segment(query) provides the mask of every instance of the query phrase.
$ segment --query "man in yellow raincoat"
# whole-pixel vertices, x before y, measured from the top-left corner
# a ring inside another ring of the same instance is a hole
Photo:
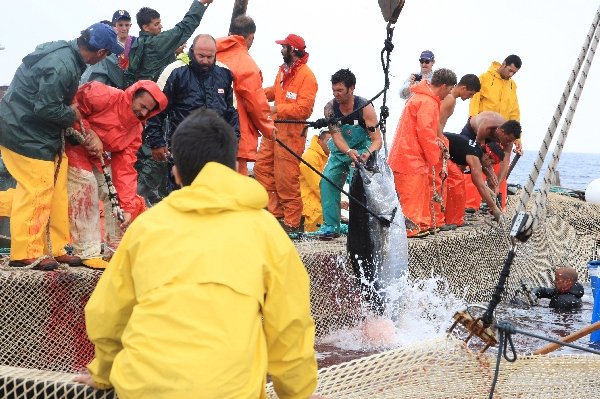
[[[303,204],[304,228],[305,232],[311,232],[316,231],[318,227],[323,221],[321,201],[320,186],[321,176],[316,173],[303,163],[300,163],[300,186]],[[309,148],[303,153],[302,159],[321,172],[323,171],[327,162],[330,151],[327,144],[332,134],[327,130],[323,130],[317,135],[313,136]]]
[[[198,109],[180,124],[173,137],[174,175],[181,188],[138,217],[130,226],[85,308],[87,332],[95,347],[95,358],[88,367],[90,374],[79,376],[76,380],[103,389],[114,387],[120,399],[266,398],[265,385],[268,372],[279,398],[309,398],[316,386],[317,368],[314,349],[314,322],[310,314],[308,275],[293,245],[275,218],[265,210],[269,196],[258,182],[236,172],[236,139],[233,129],[212,110]]]

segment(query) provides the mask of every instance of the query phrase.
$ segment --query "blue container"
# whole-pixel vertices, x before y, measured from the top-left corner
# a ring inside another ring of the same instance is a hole
[[[600,321],[600,260],[594,260],[588,262],[588,274],[590,279],[594,301],[594,304],[591,323],[596,323],[594,322]],[[593,332],[590,336],[590,341],[596,343],[600,343],[600,331],[598,330]]]

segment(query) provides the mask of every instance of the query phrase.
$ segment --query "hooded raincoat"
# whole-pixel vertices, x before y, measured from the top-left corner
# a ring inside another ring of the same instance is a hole
[[[69,106],[77,90],[80,77],[86,67],[75,40],[50,42],[39,45],[35,51],[23,58],[23,62],[17,70],[7,92],[0,102],[0,145],[26,157],[52,162],[61,150],[61,130],[74,123],[75,113]]]
[[[481,90],[470,99],[469,116],[474,116],[484,111],[492,111],[497,112],[503,116],[506,120],[520,120],[520,112],[516,90],[517,86],[515,81],[511,79],[504,80],[497,71],[501,63],[494,61],[486,72],[479,76],[481,84]]]
[[[486,73],[480,74],[481,90],[473,96],[470,102],[469,115],[474,116],[484,111],[493,111],[498,113],[503,116],[506,120],[513,120],[520,121],[520,112],[517,95],[517,86],[515,81],[511,79],[504,80],[497,71],[502,64],[494,60]],[[471,181],[470,176],[466,176],[466,191],[467,195],[466,206],[469,207],[478,208],[482,199],[475,186]],[[502,196],[502,209],[506,206],[507,185],[506,178],[499,182],[499,192]],[[499,164],[494,166],[494,171],[498,174],[501,166]],[[507,156],[507,166],[510,161]]]
[[[125,72],[125,83],[127,87],[138,80],[148,79],[156,82],[164,67],[176,60],[175,50],[189,39],[199,25],[207,7],[197,0],[193,0],[192,4],[182,20],[171,29],[162,32],[157,35],[152,34],[145,31],[140,31],[138,39],[133,44],[130,51],[128,68]]]
[[[310,232],[318,229],[318,225],[323,223],[323,216],[321,204],[321,197],[320,186],[321,176],[316,173],[303,163],[300,163],[300,186],[303,204],[303,214],[305,217],[304,227],[306,231]],[[316,134],[312,139],[309,147],[304,153],[302,158],[312,166],[322,173],[328,160],[328,156],[319,143],[319,138]]]
[[[110,153],[110,157],[105,157],[105,164],[109,165],[119,204],[123,210],[131,215],[132,221],[146,208],[143,199],[137,195],[137,172],[134,166],[137,158],[136,153],[142,142],[143,123],[148,118],[163,110],[167,105],[167,99],[155,82],[143,80],[137,82],[124,91],[110,87],[99,82],[90,82],[80,87],[74,100],[82,116],[82,121],[86,131],[93,130],[102,141],[104,151]],[[69,158],[68,183],[70,229],[74,254],[83,258],[100,257],[103,240],[99,226],[101,221],[99,209],[99,199],[104,202],[104,240],[111,245],[115,245],[123,234],[113,216],[108,190],[99,159],[90,156],[84,146],[67,142],[66,151]],[[157,107],[148,113],[143,120],[138,119],[132,109],[133,97],[139,89],[147,90],[157,103]]]
[[[310,314],[308,275],[294,247],[274,218],[265,211],[268,196],[258,183],[220,164],[210,162],[204,167],[192,184],[174,192],[143,214],[130,226],[85,308],[87,332],[95,347],[96,357],[88,367],[94,381],[102,387],[114,386],[120,398],[186,399],[207,398],[265,398],[266,373],[270,374],[279,398],[308,398],[316,387],[316,363],[314,349],[314,322]]]
[[[75,40],[51,42],[39,45],[36,50],[25,57],[16,72],[8,90],[0,102],[0,148],[5,165],[17,182],[16,190],[10,190],[10,195],[2,196],[4,211],[10,209],[11,260],[35,259],[46,253],[52,256],[59,256],[65,253],[64,247],[69,241],[68,202],[67,195],[67,158],[62,156],[62,129],[74,123],[75,113],[69,106],[76,92],[81,74],[86,67]],[[52,253],[48,244],[49,235]]]
[[[259,133],[269,137],[273,134],[274,124],[270,116],[269,104],[263,89],[263,79],[261,70],[250,55],[243,36],[232,35],[217,40],[217,60],[227,66],[233,75],[233,85],[237,101],[240,127],[240,138],[238,146],[238,158],[248,161],[256,161]]]
[[[417,224],[421,230],[427,230],[432,225],[430,206],[431,196],[428,176],[432,173],[432,168],[439,162],[441,154],[437,141],[437,130],[439,122],[440,100],[432,91],[429,82],[423,81],[411,87],[412,94],[407,101],[399,122],[388,158],[388,162],[393,172],[397,190],[405,216]]]
[[[146,80],[137,82],[124,91],[110,87],[99,82],[90,82],[80,87],[74,99],[82,116],[85,130],[92,129],[98,136],[102,142],[104,151],[110,153],[110,158],[105,161],[111,165],[113,182],[119,195],[119,203],[124,210],[131,213],[137,209],[137,173],[134,167],[136,160],[136,153],[142,142],[143,123],[152,116],[156,115],[167,107],[167,98],[154,82]],[[90,171],[95,167],[101,171],[99,159],[90,157],[84,147],[80,145],[67,144],[66,151],[71,166]],[[142,121],[132,112],[132,103],[134,94],[141,89],[148,91],[157,103],[157,108],[148,113]]]
[[[283,218],[286,225],[297,228],[300,224],[302,213],[302,200],[300,190],[299,178],[300,172],[298,159],[284,148],[272,140],[262,140],[254,168],[255,177],[265,188],[269,195],[269,211],[278,218]],[[264,89],[268,100],[275,102],[277,113],[272,115],[273,119],[307,120],[312,114],[318,86],[316,78],[306,63],[308,59],[308,53],[285,73],[287,67],[285,64],[280,67],[273,86]],[[307,138],[302,134],[305,124],[276,123],[278,131],[277,138],[297,154],[303,154]]]

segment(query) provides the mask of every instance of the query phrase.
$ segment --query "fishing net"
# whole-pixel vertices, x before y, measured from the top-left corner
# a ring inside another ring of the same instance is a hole
[[[0,266],[0,394],[2,398],[58,397],[63,398],[110,398],[112,393],[99,394],[69,382],[73,373],[81,371],[93,356],[93,347],[86,338],[83,309],[101,273],[83,268],[66,268],[46,273]],[[395,397],[485,397],[490,384],[489,360],[483,362],[452,341],[435,342],[378,354],[321,370],[319,392],[331,397]],[[441,276],[450,292],[470,302],[488,302],[509,247],[508,227],[500,228],[487,217],[475,216],[469,219],[470,226],[409,241],[409,274],[412,281]],[[587,275],[586,265],[600,239],[600,207],[566,196],[550,194],[545,218],[527,243],[519,244],[507,287],[506,298],[512,297],[522,279],[532,286],[550,284],[553,267],[574,266],[584,281]],[[344,238],[331,241],[308,240],[297,242],[297,247],[310,275],[312,311],[319,338],[339,328],[359,325],[364,315],[358,283],[352,272]],[[588,368],[598,369],[600,361],[584,356],[556,356],[519,359],[514,365],[503,362],[497,390],[505,397],[559,397],[555,380],[561,380],[560,387],[574,397],[587,397],[598,384],[588,374]],[[510,200],[509,215],[516,200]]]

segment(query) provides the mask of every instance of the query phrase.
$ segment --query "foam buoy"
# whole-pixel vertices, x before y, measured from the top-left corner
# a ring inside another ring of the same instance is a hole
[[[593,180],[587,187],[585,191],[585,198],[586,202],[597,204],[600,204],[600,178]]]

